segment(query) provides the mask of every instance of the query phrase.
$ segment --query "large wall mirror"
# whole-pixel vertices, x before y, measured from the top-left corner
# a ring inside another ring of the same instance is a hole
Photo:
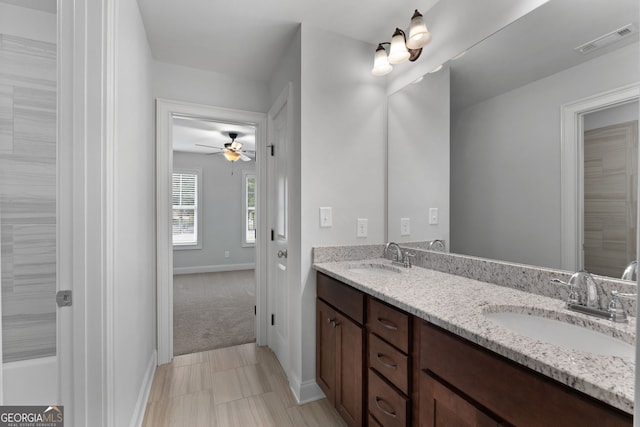
[[[388,97],[388,241],[420,242],[443,238],[450,252],[544,267],[573,270],[585,267],[596,274],[620,278],[629,262],[636,259],[638,110],[637,88],[640,83],[640,63],[638,41],[638,2],[634,0],[551,0],[446,63],[440,71],[429,74]],[[576,115],[576,141],[565,141],[563,108],[587,100],[590,107]],[[570,263],[562,256],[567,244],[562,232],[577,230],[573,249],[579,255]],[[568,216],[567,202],[575,199],[575,210]],[[565,185],[567,180],[576,180],[573,187]],[[611,96],[623,90],[624,96]],[[571,147],[576,152],[565,153]]]

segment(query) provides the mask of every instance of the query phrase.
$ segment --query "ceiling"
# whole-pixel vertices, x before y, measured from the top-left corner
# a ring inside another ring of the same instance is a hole
[[[425,16],[425,22],[429,25],[428,10],[440,0],[328,0],[183,0],[179,1],[137,0],[153,56],[159,61],[262,81],[269,81],[301,22],[372,44],[372,62],[375,44],[384,41],[389,41],[395,27],[407,28],[414,9],[419,9]]]
[[[255,151],[255,127],[250,125],[242,124],[230,124],[218,122],[200,118],[180,117],[174,117],[172,130],[173,134],[173,150],[176,151],[203,154],[217,153],[223,151],[212,148],[196,146],[196,144],[208,145],[223,148],[225,143],[231,142],[229,132],[239,133],[236,141],[243,144],[242,150],[246,150]],[[249,153],[248,156],[255,159],[255,153]]]
[[[454,111],[479,102],[569,68],[634,42],[638,40],[639,1],[635,0],[551,0],[475,46],[459,59],[451,62],[451,107]],[[573,49],[628,24],[633,24],[635,32],[613,44],[597,49],[585,55]]]

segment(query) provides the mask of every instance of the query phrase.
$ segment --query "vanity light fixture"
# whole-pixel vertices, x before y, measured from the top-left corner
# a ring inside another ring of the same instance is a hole
[[[371,72],[374,76],[384,76],[392,71],[392,65],[398,64],[408,60],[412,62],[418,59],[424,46],[430,42],[432,37],[427,28],[424,22],[423,15],[416,9],[410,23],[408,40],[405,32],[397,27],[392,36],[391,43],[387,42],[379,43],[375,53],[374,61],[374,65]],[[383,45],[390,45],[388,55]]]
[[[382,45],[385,44],[390,44],[388,43],[379,43],[375,53],[374,61],[374,65],[371,73],[375,76],[383,76],[391,72],[393,68],[391,64],[389,63],[386,51]]]
[[[411,55],[406,46],[406,39],[404,31],[403,31],[397,27],[392,37],[388,59],[390,64],[398,64],[410,59]]]

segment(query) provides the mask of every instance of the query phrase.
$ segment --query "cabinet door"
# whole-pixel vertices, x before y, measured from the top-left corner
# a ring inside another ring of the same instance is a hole
[[[467,427],[494,427],[502,425],[471,404],[459,395],[445,386],[429,375],[422,371],[420,378],[420,427],[442,427],[446,426]]]
[[[338,320],[336,311],[319,299],[316,299],[317,305],[316,310],[317,314],[316,323],[316,374],[317,382],[331,404],[335,406],[336,400],[336,339],[336,324]]]
[[[363,397],[364,393],[363,386],[363,329],[354,322],[337,312],[336,333],[337,380],[336,385],[335,406],[339,413],[349,426],[362,426],[363,420]]]

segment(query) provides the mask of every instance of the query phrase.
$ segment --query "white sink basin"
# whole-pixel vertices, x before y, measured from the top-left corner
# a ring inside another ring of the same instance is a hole
[[[508,329],[531,338],[558,346],[581,352],[609,356],[615,356],[634,359],[635,355],[635,347],[619,339],[580,326],[541,316],[510,312],[487,313],[483,316]]]
[[[348,271],[359,274],[373,276],[394,276],[401,273],[401,269],[385,264],[365,263],[355,264],[348,267]]]

